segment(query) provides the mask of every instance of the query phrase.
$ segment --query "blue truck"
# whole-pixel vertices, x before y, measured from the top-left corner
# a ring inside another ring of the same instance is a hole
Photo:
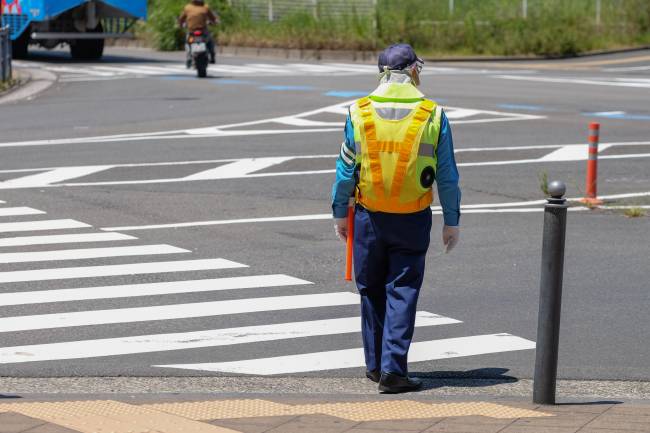
[[[0,0],[3,27],[9,25],[14,58],[26,58],[29,45],[37,45],[50,50],[61,44],[69,45],[72,58],[89,60],[102,58],[105,39],[132,37],[130,30],[137,21],[146,19],[147,11],[147,0]]]

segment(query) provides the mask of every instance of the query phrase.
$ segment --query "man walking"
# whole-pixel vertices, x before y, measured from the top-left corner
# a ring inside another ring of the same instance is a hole
[[[450,125],[442,109],[418,90],[423,62],[408,44],[398,44],[388,47],[379,57],[380,85],[376,90],[351,106],[345,127],[345,138],[337,161],[336,180],[333,187],[332,204],[336,234],[345,241],[349,232],[346,218],[350,197],[355,197],[356,207],[354,238],[354,263],[356,284],[361,296],[362,333],[367,377],[378,384],[380,392],[395,393],[418,390],[422,382],[408,376],[407,357],[414,330],[417,301],[424,275],[425,257],[429,246],[432,217],[430,206],[433,199],[432,184],[436,183],[444,217],[442,241],[449,253],[459,241],[460,200],[459,177],[455,161]]]

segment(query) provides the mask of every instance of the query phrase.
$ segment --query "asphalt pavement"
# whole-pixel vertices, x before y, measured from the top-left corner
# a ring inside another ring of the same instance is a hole
[[[374,65],[221,56],[203,81],[182,67],[183,53],[160,54],[144,50],[111,49],[102,63],[84,64],[69,61],[63,53],[39,53],[16,67],[48,71],[58,77],[53,86],[30,100],[0,106],[0,271],[0,375],[14,377],[292,375],[315,377],[356,377],[362,374],[357,298],[354,287],[343,280],[344,245],[334,237],[329,205],[335,158],[339,151],[346,105],[376,86]],[[622,207],[637,207],[650,213],[650,52],[640,52],[576,60],[425,65],[422,91],[445,107],[452,125],[463,194],[462,239],[451,255],[441,255],[441,218],[437,208],[410,367],[412,373],[434,377],[530,379],[536,338],[543,199],[539,176],[566,181],[569,199],[584,195],[588,123],[601,123],[600,193],[611,207],[590,210],[573,202],[568,225],[559,375],[562,379],[643,381],[650,377],[649,308],[650,217],[627,218]]]

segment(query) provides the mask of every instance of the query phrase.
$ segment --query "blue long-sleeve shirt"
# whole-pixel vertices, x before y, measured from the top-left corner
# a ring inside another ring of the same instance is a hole
[[[438,194],[443,212],[444,224],[450,226],[458,226],[460,218],[460,207],[461,193],[458,185],[459,175],[454,156],[452,132],[447,118],[443,111],[441,118],[441,125],[437,153],[437,160],[436,181]],[[334,218],[346,218],[349,199],[354,193],[356,182],[354,173],[355,169],[355,158],[354,131],[352,121],[348,114],[344,131],[344,138],[336,165],[336,179],[333,186],[332,195],[332,209]]]

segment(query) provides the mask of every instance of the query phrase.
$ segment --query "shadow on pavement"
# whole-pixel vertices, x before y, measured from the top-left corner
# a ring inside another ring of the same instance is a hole
[[[99,60],[88,61],[86,60],[77,60],[72,58],[68,51],[60,50],[55,50],[51,51],[30,51],[27,57],[20,60],[44,62],[58,64],[79,64],[100,63],[104,64],[123,63],[150,63],[169,63],[171,59],[166,59],[144,56],[140,57],[138,56],[122,55],[106,54]]]
[[[431,389],[445,387],[484,387],[518,382],[518,378],[505,375],[509,370],[504,368],[482,368],[466,371],[445,371],[423,372],[411,372],[410,375],[423,379],[424,384],[422,389]]]

